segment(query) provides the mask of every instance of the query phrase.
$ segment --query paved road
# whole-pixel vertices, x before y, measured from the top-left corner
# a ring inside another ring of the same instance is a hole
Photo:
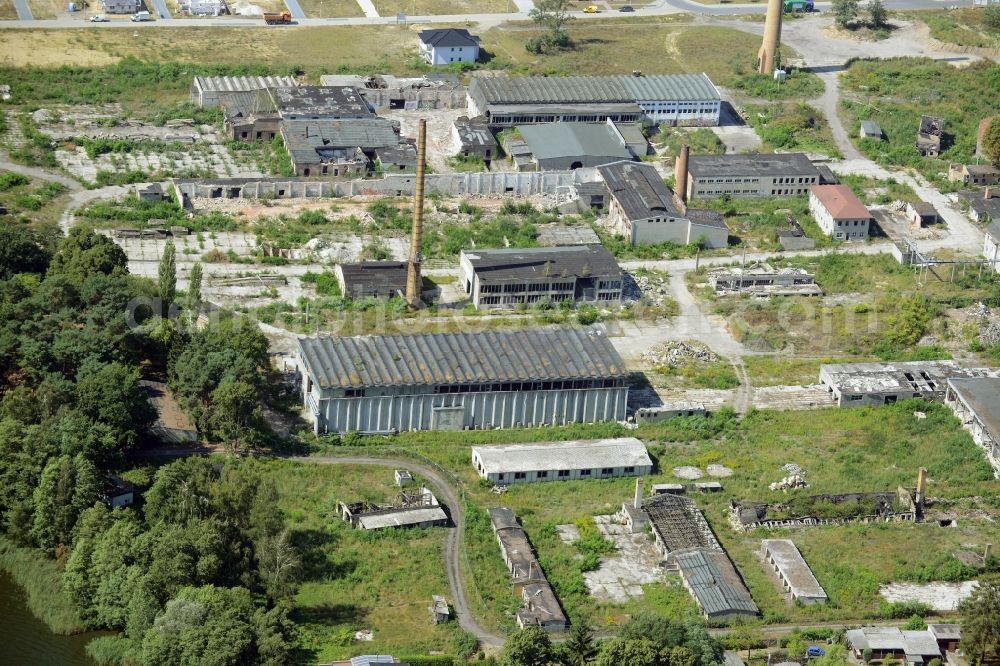
[[[164,0],[147,0],[152,4],[152,8],[151,12],[160,20],[171,20],[172,18],[169,9],[168,9]]]
[[[38,20],[12,20],[3,22],[3,28],[90,28],[105,29],[171,27],[269,27],[258,17],[221,17],[208,20],[201,18],[176,18],[172,20],[134,23],[127,21],[112,21],[107,23],[91,24],[80,17],[62,16],[56,19]],[[606,12],[595,14],[573,13],[575,19],[587,21],[623,16],[633,17],[670,15],[680,13],[692,13],[700,15],[729,16],[744,14],[758,14],[766,11],[765,3],[749,4],[703,5],[688,0],[662,0],[654,5],[638,8],[634,14],[622,15],[617,12]],[[508,21],[528,19],[529,0],[514,0],[520,11],[512,13],[408,16],[408,23],[478,23],[482,29]],[[339,18],[305,18],[304,14],[295,23],[300,26],[395,24],[395,17],[368,16]],[[941,9],[954,5],[962,7],[972,6],[972,0],[890,0],[886,3],[891,10],[915,9]],[[828,11],[831,3],[821,2],[816,5],[822,11]],[[297,6],[297,0],[288,0],[289,10],[296,16],[293,4]],[[27,0],[14,0],[23,3]]]
[[[27,3],[27,0],[13,0],[14,5],[18,16],[18,21],[33,21],[33,15]]]
[[[306,18],[305,14],[298,2],[298,0],[284,0],[285,4],[293,19],[299,21]]]

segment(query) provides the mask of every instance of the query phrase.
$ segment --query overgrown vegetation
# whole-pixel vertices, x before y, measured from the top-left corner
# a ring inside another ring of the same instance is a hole
[[[11,568],[29,593],[29,604],[57,631],[77,630],[82,626],[125,631],[115,641],[105,640],[97,650],[103,655],[118,655],[123,662],[203,663],[210,657],[225,663],[277,663],[288,660],[294,635],[283,600],[294,590],[297,554],[288,544],[272,489],[258,477],[256,466],[236,462],[218,469],[212,461],[194,458],[162,467],[143,496],[142,509],[109,509],[104,498],[108,475],[122,468],[126,452],[147,441],[155,414],[140,383],[140,367],[168,365],[177,394],[198,420],[204,434],[238,448],[249,441],[259,417],[267,344],[256,328],[226,325],[189,335],[164,323],[156,296],[174,300],[172,262],[161,265],[159,290],[152,282],[129,275],[124,251],[108,238],[78,227],[56,242],[4,226],[0,227],[0,420],[0,524],[4,533],[0,561]]]
[[[976,7],[912,12],[911,16],[927,24],[932,37],[946,43],[977,48],[1000,49],[1000,13],[994,5],[982,8]]]
[[[861,120],[873,120],[879,123],[885,135],[885,140],[861,139],[857,142],[859,149],[869,157],[883,165],[909,167],[919,171],[926,177],[937,182],[945,181],[949,162],[968,163],[973,161],[978,123],[984,118],[997,112],[992,101],[1000,97],[1000,70],[992,63],[981,61],[959,68],[947,63],[924,58],[898,58],[878,61],[854,61],[842,75],[843,97],[841,107],[847,119],[850,134],[855,137]],[[941,117],[945,120],[941,154],[938,158],[921,157],[914,145],[920,118],[922,114]]]
[[[747,110],[749,121],[757,131],[765,147],[770,150],[816,152],[833,157],[839,157],[839,153],[834,142],[827,122],[820,112],[805,103],[763,106],[748,106]]]
[[[785,81],[779,81],[767,74],[752,72],[741,75],[737,69],[737,77],[731,82],[729,86],[751,97],[762,98],[768,100],[807,100],[818,96],[822,94],[824,87],[823,83],[816,74],[805,70],[789,69]]]

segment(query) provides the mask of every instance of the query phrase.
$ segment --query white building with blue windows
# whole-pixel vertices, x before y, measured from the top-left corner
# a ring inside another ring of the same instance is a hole
[[[421,57],[430,65],[446,65],[454,63],[475,63],[479,56],[479,38],[472,35],[465,29],[446,28],[425,30],[419,33]]]

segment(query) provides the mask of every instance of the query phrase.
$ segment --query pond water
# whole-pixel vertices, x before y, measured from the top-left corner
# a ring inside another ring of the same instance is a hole
[[[0,569],[0,664],[28,664],[42,666],[94,666],[94,662],[85,654],[85,646],[98,633],[90,633],[71,636],[54,635],[42,621],[36,618],[27,607],[25,594],[5,570]]]

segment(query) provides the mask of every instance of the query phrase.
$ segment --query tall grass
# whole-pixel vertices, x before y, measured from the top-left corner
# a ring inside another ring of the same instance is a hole
[[[37,549],[19,547],[5,537],[0,536],[0,567],[8,571],[18,585],[24,589],[27,595],[27,604],[30,611],[47,625],[53,633],[66,635],[82,632],[85,628],[77,612],[63,591],[62,580],[62,573],[55,562],[44,555]]]

